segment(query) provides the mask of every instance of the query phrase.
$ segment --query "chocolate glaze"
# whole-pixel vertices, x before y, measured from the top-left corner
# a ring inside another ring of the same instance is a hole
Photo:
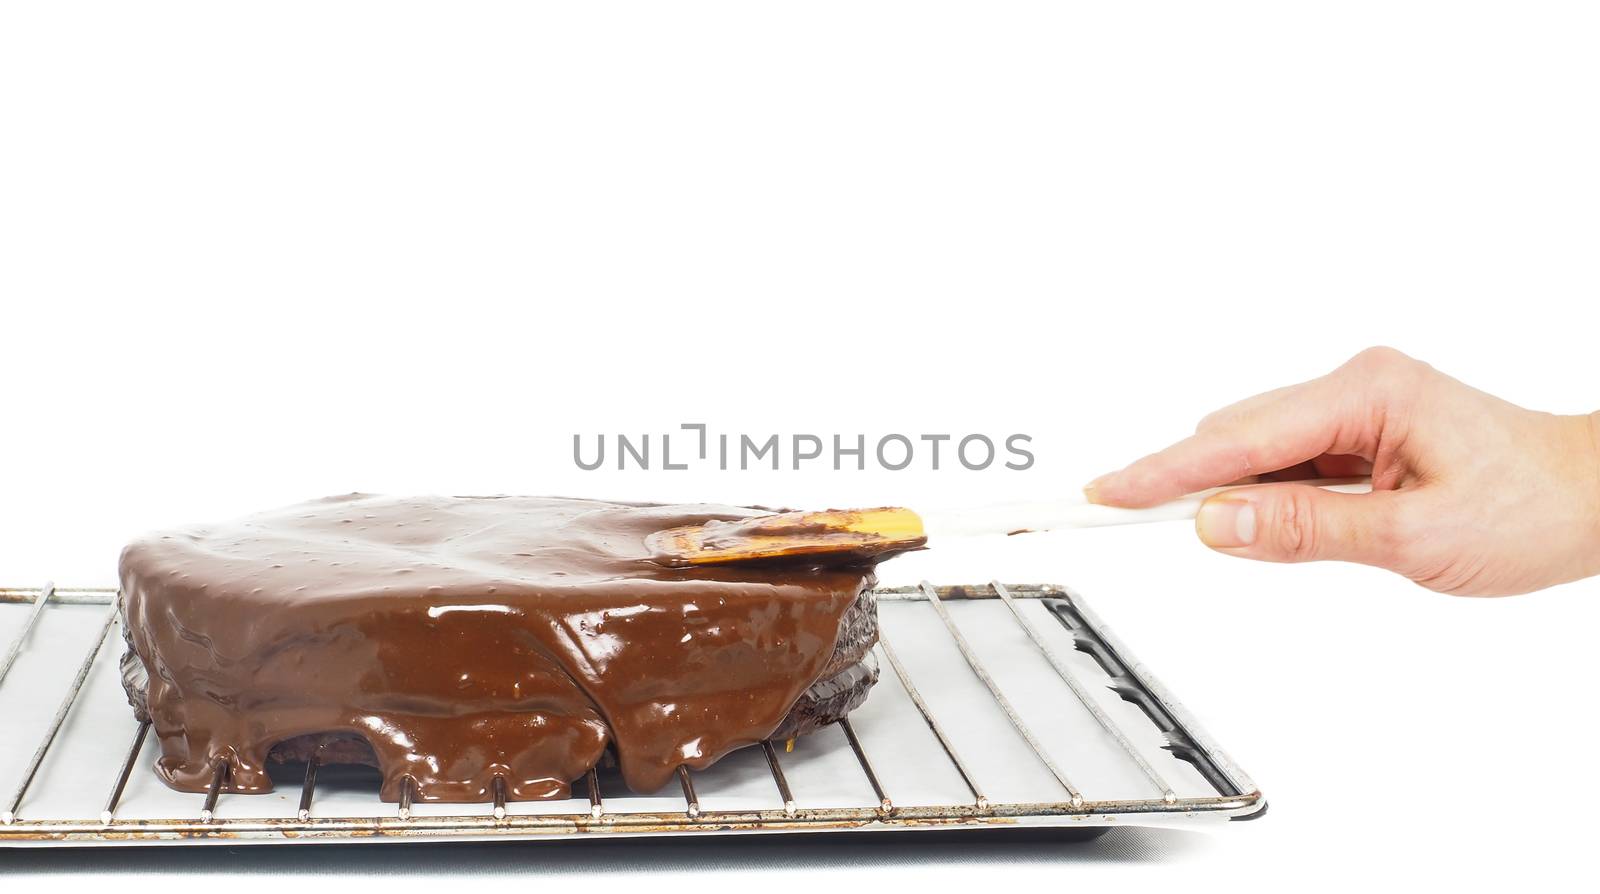
[[[356,494],[319,500],[226,523],[153,534],[126,547],[119,564],[130,669],[147,680],[133,703],[149,715],[162,749],[156,771],[172,788],[205,791],[218,760],[228,761],[228,791],[265,792],[273,787],[263,765],[274,745],[307,736],[358,737],[369,743],[383,777],[380,796],[394,802],[409,775],[418,801],[490,800],[494,776],[504,776],[512,800],[559,798],[612,746],[628,786],[643,793],[661,789],[679,765],[702,769],[727,752],[772,736],[802,693],[825,675],[863,672],[829,664],[846,613],[872,584],[876,557],[826,556],[825,561],[668,568],[652,560],[644,537],[668,527],[751,518],[758,510],[713,505],[663,506],[533,497],[397,498]]]

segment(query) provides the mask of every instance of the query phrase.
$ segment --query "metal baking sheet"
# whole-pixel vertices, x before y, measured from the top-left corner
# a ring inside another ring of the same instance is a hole
[[[879,590],[881,681],[850,719],[795,741],[742,749],[703,771],[681,771],[676,782],[648,796],[628,791],[613,770],[574,783],[572,800],[475,805],[382,803],[376,798],[377,772],[356,767],[321,766],[310,780],[304,763],[274,769],[275,792],[263,795],[192,795],[168,790],[150,770],[158,749],[153,735],[142,736],[120,687],[117,659],[123,650],[112,590],[0,588],[0,667],[14,645],[17,658],[0,682],[0,842],[12,846],[151,844],[376,842],[859,831],[1041,826],[1164,825],[1256,817],[1266,808],[1262,794],[1098,619],[1081,596],[1061,586],[988,585]]]

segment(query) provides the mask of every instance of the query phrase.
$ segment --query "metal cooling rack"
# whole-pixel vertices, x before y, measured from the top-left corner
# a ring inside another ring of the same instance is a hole
[[[734,753],[702,772],[679,767],[675,786],[647,796],[627,791],[614,770],[590,771],[569,801],[507,802],[503,781],[495,786],[492,805],[413,804],[408,786],[397,806],[378,801],[376,771],[342,766],[285,765],[273,771],[277,791],[266,795],[230,795],[222,763],[204,797],[167,790],[149,769],[156,755],[147,724],[136,723],[120,689],[115,592],[107,589],[0,589],[0,719],[0,845],[435,840],[672,835],[1015,826],[1170,825],[1205,819],[1248,819],[1265,811],[1264,797],[1073,591],[1060,587],[995,584],[878,590],[883,678],[852,717],[791,743],[766,742]]]

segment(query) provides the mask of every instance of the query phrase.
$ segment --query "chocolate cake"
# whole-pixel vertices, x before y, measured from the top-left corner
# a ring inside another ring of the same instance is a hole
[[[877,638],[873,567],[881,555],[675,568],[654,560],[644,538],[665,528],[750,518],[764,510],[710,505],[651,505],[533,497],[386,497],[356,494],[319,500],[227,523],[156,533],[127,546],[120,561],[125,686],[137,716],[151,721],[162,750],[156,772],[176,790],[204,791],[223,761],[228,792],[266,792],[273,787],[264,765],[273,760],[369,763],[381,770],[381,798],[394,802],[408,779],[416,801],[487,802],[500,776],[511,800],[559,798],[610,749],[629,787],[643,794],[661,789],[679,766],[701,769],[735,749],[767,739],[798,736],[839,719],[862,702],[879,674],[869,651]]]

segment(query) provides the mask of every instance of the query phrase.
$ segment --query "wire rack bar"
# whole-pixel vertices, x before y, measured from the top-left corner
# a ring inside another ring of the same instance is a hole
[[[321,747],[319,746],[306,763],[306,769],[297,810],[297,816],[302,822],[309,819],[316,786],[318,771],[321,761]]]
[[[507,815],[507,784],[504,776],[497,775],[493,777],[492,786],[493,805],[492,812],[496,820],[504,820]]]
[[[102,823],[109,824],[113,821],[114,815],[138,757],[142,750],[151,726],[150,720],[140,722],[125,759],[120,769],[101,815]]]
[[[1176,794],[1171,785],[1140,753],[1127,736],[1098,704],[1076,676],[1060,659],[1034,626],[1023,615],[1006,587],[998,581],[991,581],[990,587],[1005,604],[1014,618],[1064,682],[1101,727],[1110,735],[1133,762],[1156,787],[1165,802],[1171,803],[1176,800]]]
[[[63,587],[48,583],[44,589],[50,590],[44,597],[52,605],[108,605],[114,603],[118,592],[117,588],[101,588]],[[25,603],[30,605],[41,596],[41,588],[24,588],[0,587],[0,605]]]
[[[0,683],[3,683],[20,654],[25,643],[39,619],[45,606],[55,591],[54,582],[47,582],[41,588],[37,596],[33,601],[31,608],[22,628],[11,644],[3,661],[0,661]]]
[[[591,818],[600,819],[605,812],[598,779],[595,770],[591,768],[586,774],[587,788],[590,805]]]
[[[762,740],[762,745],[769,769],[783,803],[784,814],[791,816],[795,815],[797,811],[796,803],[781,766],[776,750],[770,740]]]
[[[397,813],[401,820],[411,820],[414,794],[414,782],[410,774],[402,777]]]
[[[1049,755],[987,671],[957,626],[932,585],[926,581],[919,585],[952,637],[970,668],[986,686],[1013,726],[1039,759],[1068,793],[1072,806],[1081,807],[1085,800],[1081,793]]]
[[[880,628],[879,645],[905,691],[919,711],[974,798],[976,806],[981,810],[989,806],[988,798],[979,787],[946,734],[939,724],[890,644],[884,632]]]
[[[881,784],[848,718],[841,718],[838,722],[868,781],[879,800],[880,809],[886,814],[894,812],[894,805]]]
[[[109,631],[117,619],[117,610],[114,605],[107,613],[91,648],[82,663],[51,723],[45,736],[32,758],[7,810],[0,814],[0,824],[9,825],[15,821],[21,804],[49,750],[73,706],[92,668]]]
[[[224,758],[218,758],[206,795],[200,816],[202,823],[210,824],[215,819],[216,811],[220,794],[229,774],[230,763]]]
[[[700,816],[701,810],[698,798],[692,783],[689,771],[686,766],[680,765],[677,770],[677,775],[681,785],[686,805],[686,815],[692,819]]]

